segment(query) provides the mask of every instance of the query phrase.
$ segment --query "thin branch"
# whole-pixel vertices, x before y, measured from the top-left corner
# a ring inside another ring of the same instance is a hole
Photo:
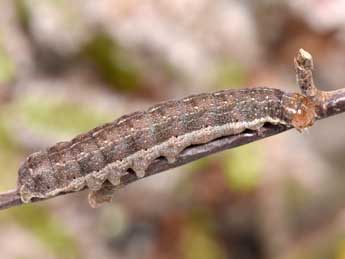
[[[188,147],[178,156],[176,161],[170,164],[164,159],[156,159],[150,166],[147,171],[147,176],[153,175],[191,162],[206,156],[228,149],[232,148],[265,138],[266,138],[280,133],[292,128],[284,126],[267,124],[263,126],[263,127],[259,134],[257,131],[250,131],[248,130],[240,134],[221,138],[210,142],[206,144]],[[297,77],[297,81],[303,93],[308,96],[314,98],[316,105],[317,119],[322,119],[345,111],[345,89],[328,92],[321,91],[316,88],[313,82],[312,74],[313,64],[312,56],[304,50],[300,50],[295,60],[295,65]],[[0,193],[0,209],[4,209],[22,204],[18,191],[14,190],[4,193]],[[127,174],[121,178],[122,186],[124,186],[139,179],[133,174]],[[44,199],[34,199],[33,202],[40,201]],[[58,195],[66,194],[65,192]]]
[[[0,209],[3,209],[11,207],[20,205],[22,204],[19,193],[18,194],[17,190],[9,190],[11,191],[4,192],[0,194]]]

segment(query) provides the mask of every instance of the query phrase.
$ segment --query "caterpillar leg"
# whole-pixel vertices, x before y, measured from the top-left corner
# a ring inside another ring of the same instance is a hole
[[[96,208],[100,206],[104,203],[107,203],[112,201],[112,198],[115,192],[118,188],[118,186],[115,186],[108,182],[105,182],[101,188],[102,189],[100,189],[96,191],[90,191],[88,198],[89,203],[92,208]]]

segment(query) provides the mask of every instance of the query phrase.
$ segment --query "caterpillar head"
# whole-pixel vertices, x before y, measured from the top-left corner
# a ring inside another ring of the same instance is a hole
[[[286,121],[295,128],[300,131],[305,128],[312,126],[315,121],[316,116],[315,107],[314,103],[307,97],[298,93],[290,94],[283,97],[283,116]]]

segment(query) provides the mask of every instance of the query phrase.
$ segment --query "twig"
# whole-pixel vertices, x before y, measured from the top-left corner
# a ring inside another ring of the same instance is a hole
[[[157,159],[151,164],[147,171],[147,176],[153,175],[191,162],[201,158],[223,150],[232,148],[275,135],[292,128],[279,125],[264,125],[259,134],[257,131],[246,131],[238,135],[225,137],[218,139],[206,144],[189,147],[182,152],[174,163],[169,164],[165,159]],[[307,52],[301,49],[298,54],[295,60],[295,66],[297,77],[297,81],[301,89],[302,93],[314,99],[316,104],[317,119],[322,119],[345,111],[345,89],[328,92],[321,91],[316,88],[313,82],[312,74],[313,64],[312,56]],[[8,208],[22,204],[19,195],[16,190],[4,193],[0,193],[0,209]],[[138,180],[136,176],[132,174],[128,174],[121,178],[121,181],[124,186],[134,181]],[[34,199],[33,202],[39,201],[43,199]],[[58,194],[63,196],[64,193]]]
[[[313,60],[311,54],[302,49],[300,49],[297,55],[294,60],[296,75],[297,82],[301,90],[301,92],[307,96],[316,96],[318,91],[314,84],[312,70],[313,72],[314,67]]]
[[[0,208],[3,209],[15,206],[22,204],[20,197],[17,191],[18,190],[9,190],[11,191],[4,192],[0,194]]]

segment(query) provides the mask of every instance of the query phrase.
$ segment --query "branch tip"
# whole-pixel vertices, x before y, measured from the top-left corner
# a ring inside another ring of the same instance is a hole
[[[296,77],[297,83],[300,88],[302,93],[307,96],[310,97],[314,97],[318,94],[318,90],[314,84],[313,77],[313,72],[314,67],[312,55],[308,52],[301,48],[298,52],[298,53],[294,60],[296,75]]]
[[[314,68],[313,59],[311,54],[305,50],[301,48],[298,53],[297,57],[297,61],[301,67],[305,68],[303,69],[308,69],[313,70]]]

